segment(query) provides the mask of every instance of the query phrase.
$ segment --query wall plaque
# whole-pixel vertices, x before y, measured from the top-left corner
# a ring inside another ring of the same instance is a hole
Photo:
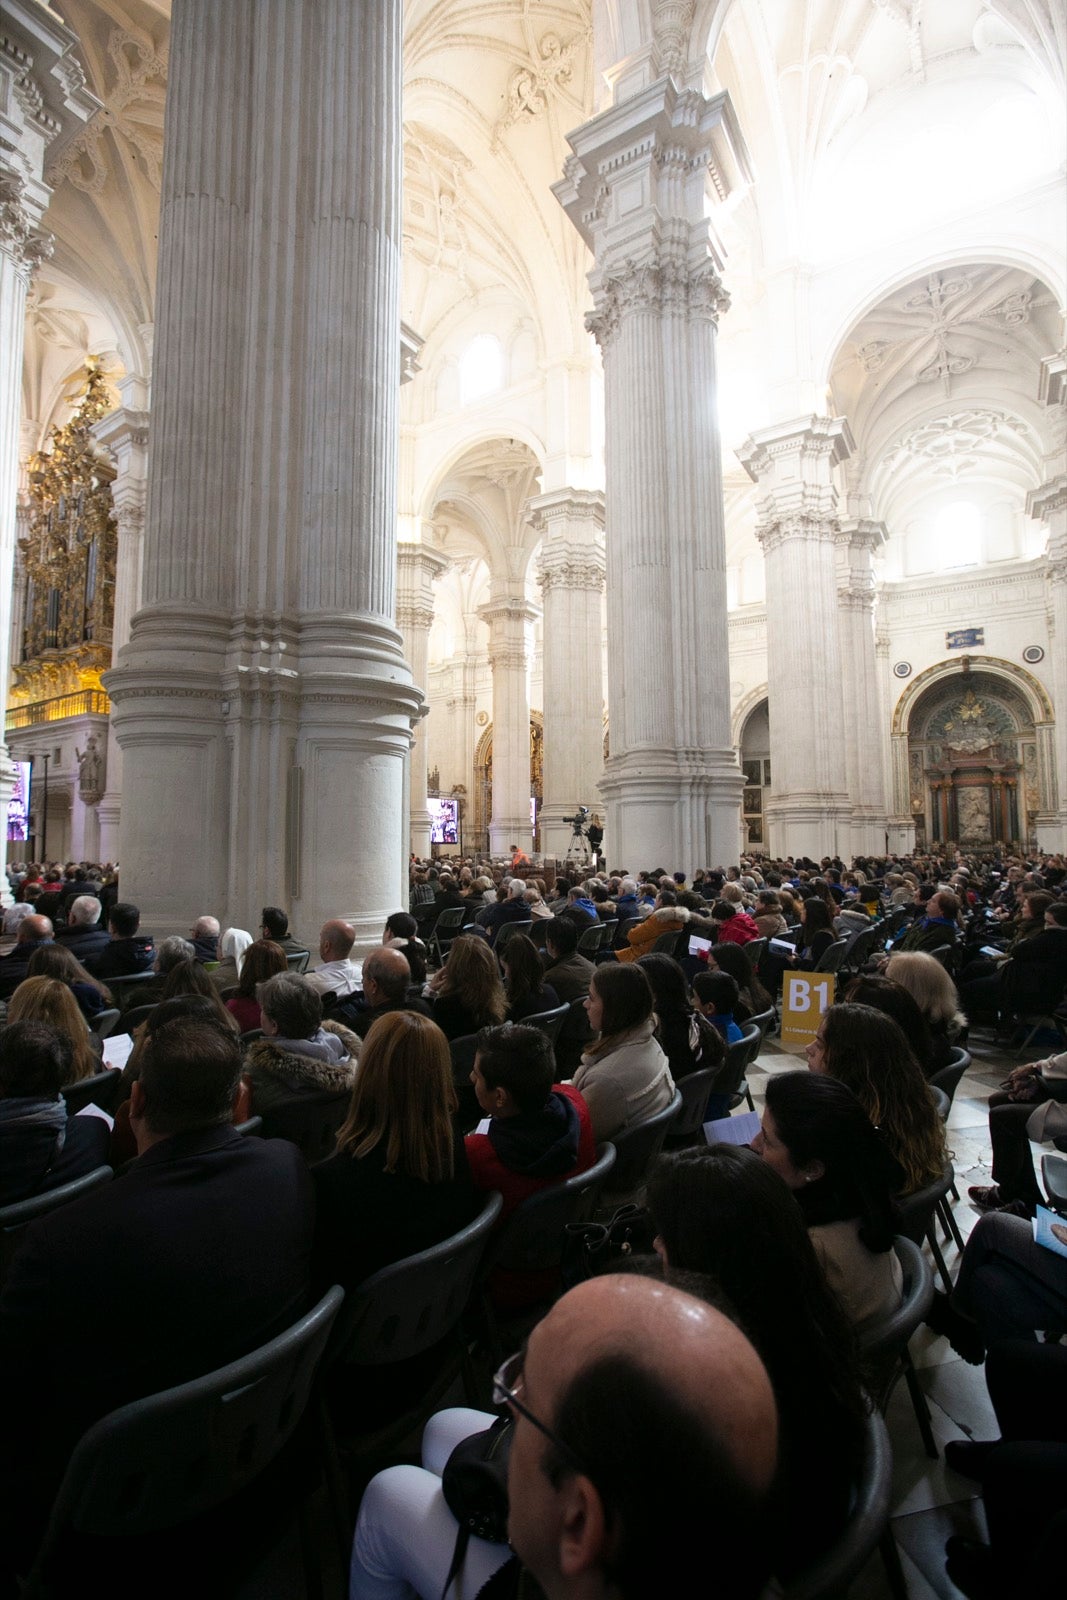
[[[945,637],[945,648],[950,650],[971,648],[977,646],[984,646],[984,628],[967,628],[947,631]]]

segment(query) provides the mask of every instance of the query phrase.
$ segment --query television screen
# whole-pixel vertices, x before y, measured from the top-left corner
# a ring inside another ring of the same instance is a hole
[[[8,804],[7,837],[9,841],[28,841],[31,770],[31,763],[22,761],[13,762],[16,776],[15,786]]]
[[[457,799],[429,797],[427,803],[431,818],[431,842],[439,844],[458,844],[458,811],[459,803]]]

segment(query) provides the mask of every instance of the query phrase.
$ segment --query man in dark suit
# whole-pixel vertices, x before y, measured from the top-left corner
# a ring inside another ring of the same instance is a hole
[[[101,954],[108,946],[110,939],[107,929],[100,924],[101,901],[93,895],[84,895],[76,898],[69,907],[67,927],[58,929],[55,941],[64,947],[82,964]]]
[[[5,1418],[0,1455],[0,1506],[23,1525],[52,1495],[72,1446],[92,1422],[125,1403],[201,1376],[250,1352],[291,1326],[307,1308],[314,1215],[312,1184],[301,1153],[289,1142],[245,1139],[231,1126],[241,1081],[241,1053],[234,1038],[214,1023],[184,1018],[164,1025],[149,1040],[131,1096],[130,1120],[139,1156],[124,1176],[29,1226],[11,1265],[0,1304],[0,1368],[5,1376]]]

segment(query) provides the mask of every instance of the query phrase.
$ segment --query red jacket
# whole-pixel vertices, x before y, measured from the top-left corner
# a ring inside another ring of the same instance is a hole
[[[465,1137],[465,1147],[473,1184],[477,1190],[500,1192],[503,1197],[503,1207],[496,1227],[500,1227],[523,1201],[534,1194],[589,1169],[596,1162],[596,1146],[587,1105],[581,1093],[569,1084],[555,1084],[552,1089],[572,1104],[578,1115],[578,1156],[571,1168],[549,1177],[534,1177],[506,1166],[494,1148],[488,1134],[472,1133]],[[489,1278],[491,1298],[498,1309],[505,1311],[520,1310],[558,1291],[558,1273],[554,1271],[525,1273],[494,1269]]]
[[[741,911],[726,921],[718,924],[718,942],[744,945],[761,936],[756,923],[748,913]]]

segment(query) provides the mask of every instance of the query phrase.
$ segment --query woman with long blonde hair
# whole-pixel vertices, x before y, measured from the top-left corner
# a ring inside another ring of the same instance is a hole
[[[496,957],[486,941],[478,935],[461,935],[452,942],[445,964],[434,976],[430,984],[434,1020],[449,1040],[476,1033],[483,1027],[501,1023],[506,1016],[508,1003]]]
[[[931,1041],[933,1070],[939,1070],[950,1063],[955,1042],[967,1026],[967,1018],[959,1008],[959,995],[953,978],[941,963],[929,953],[920,951],[908,952],[900,951],[890,955],[884,975],[905,989],[915,1000],[927,1024]]]
[[[473,1215],[474,1196],[462,1138],[452,1123],[457,1104],[447,1039],[433,1021],[413,1011],[388,1012],[373,1023],[363,1044],[349,1111],[338,1135],[336,1153],[313,1169],[317,1198],[316,1260],[320,1281],[354,1286],[389,1263],[430,1247],[463,1228]]]
[[[66,1036],[72,1047],[72,1083],[101,1071],[100,1059],[93,1048],[90,1031],[70,987],[58,979],[45,976],[28,977],[17,987],[8,1004],[7,1022],[38,1021],[48,1023]]]

